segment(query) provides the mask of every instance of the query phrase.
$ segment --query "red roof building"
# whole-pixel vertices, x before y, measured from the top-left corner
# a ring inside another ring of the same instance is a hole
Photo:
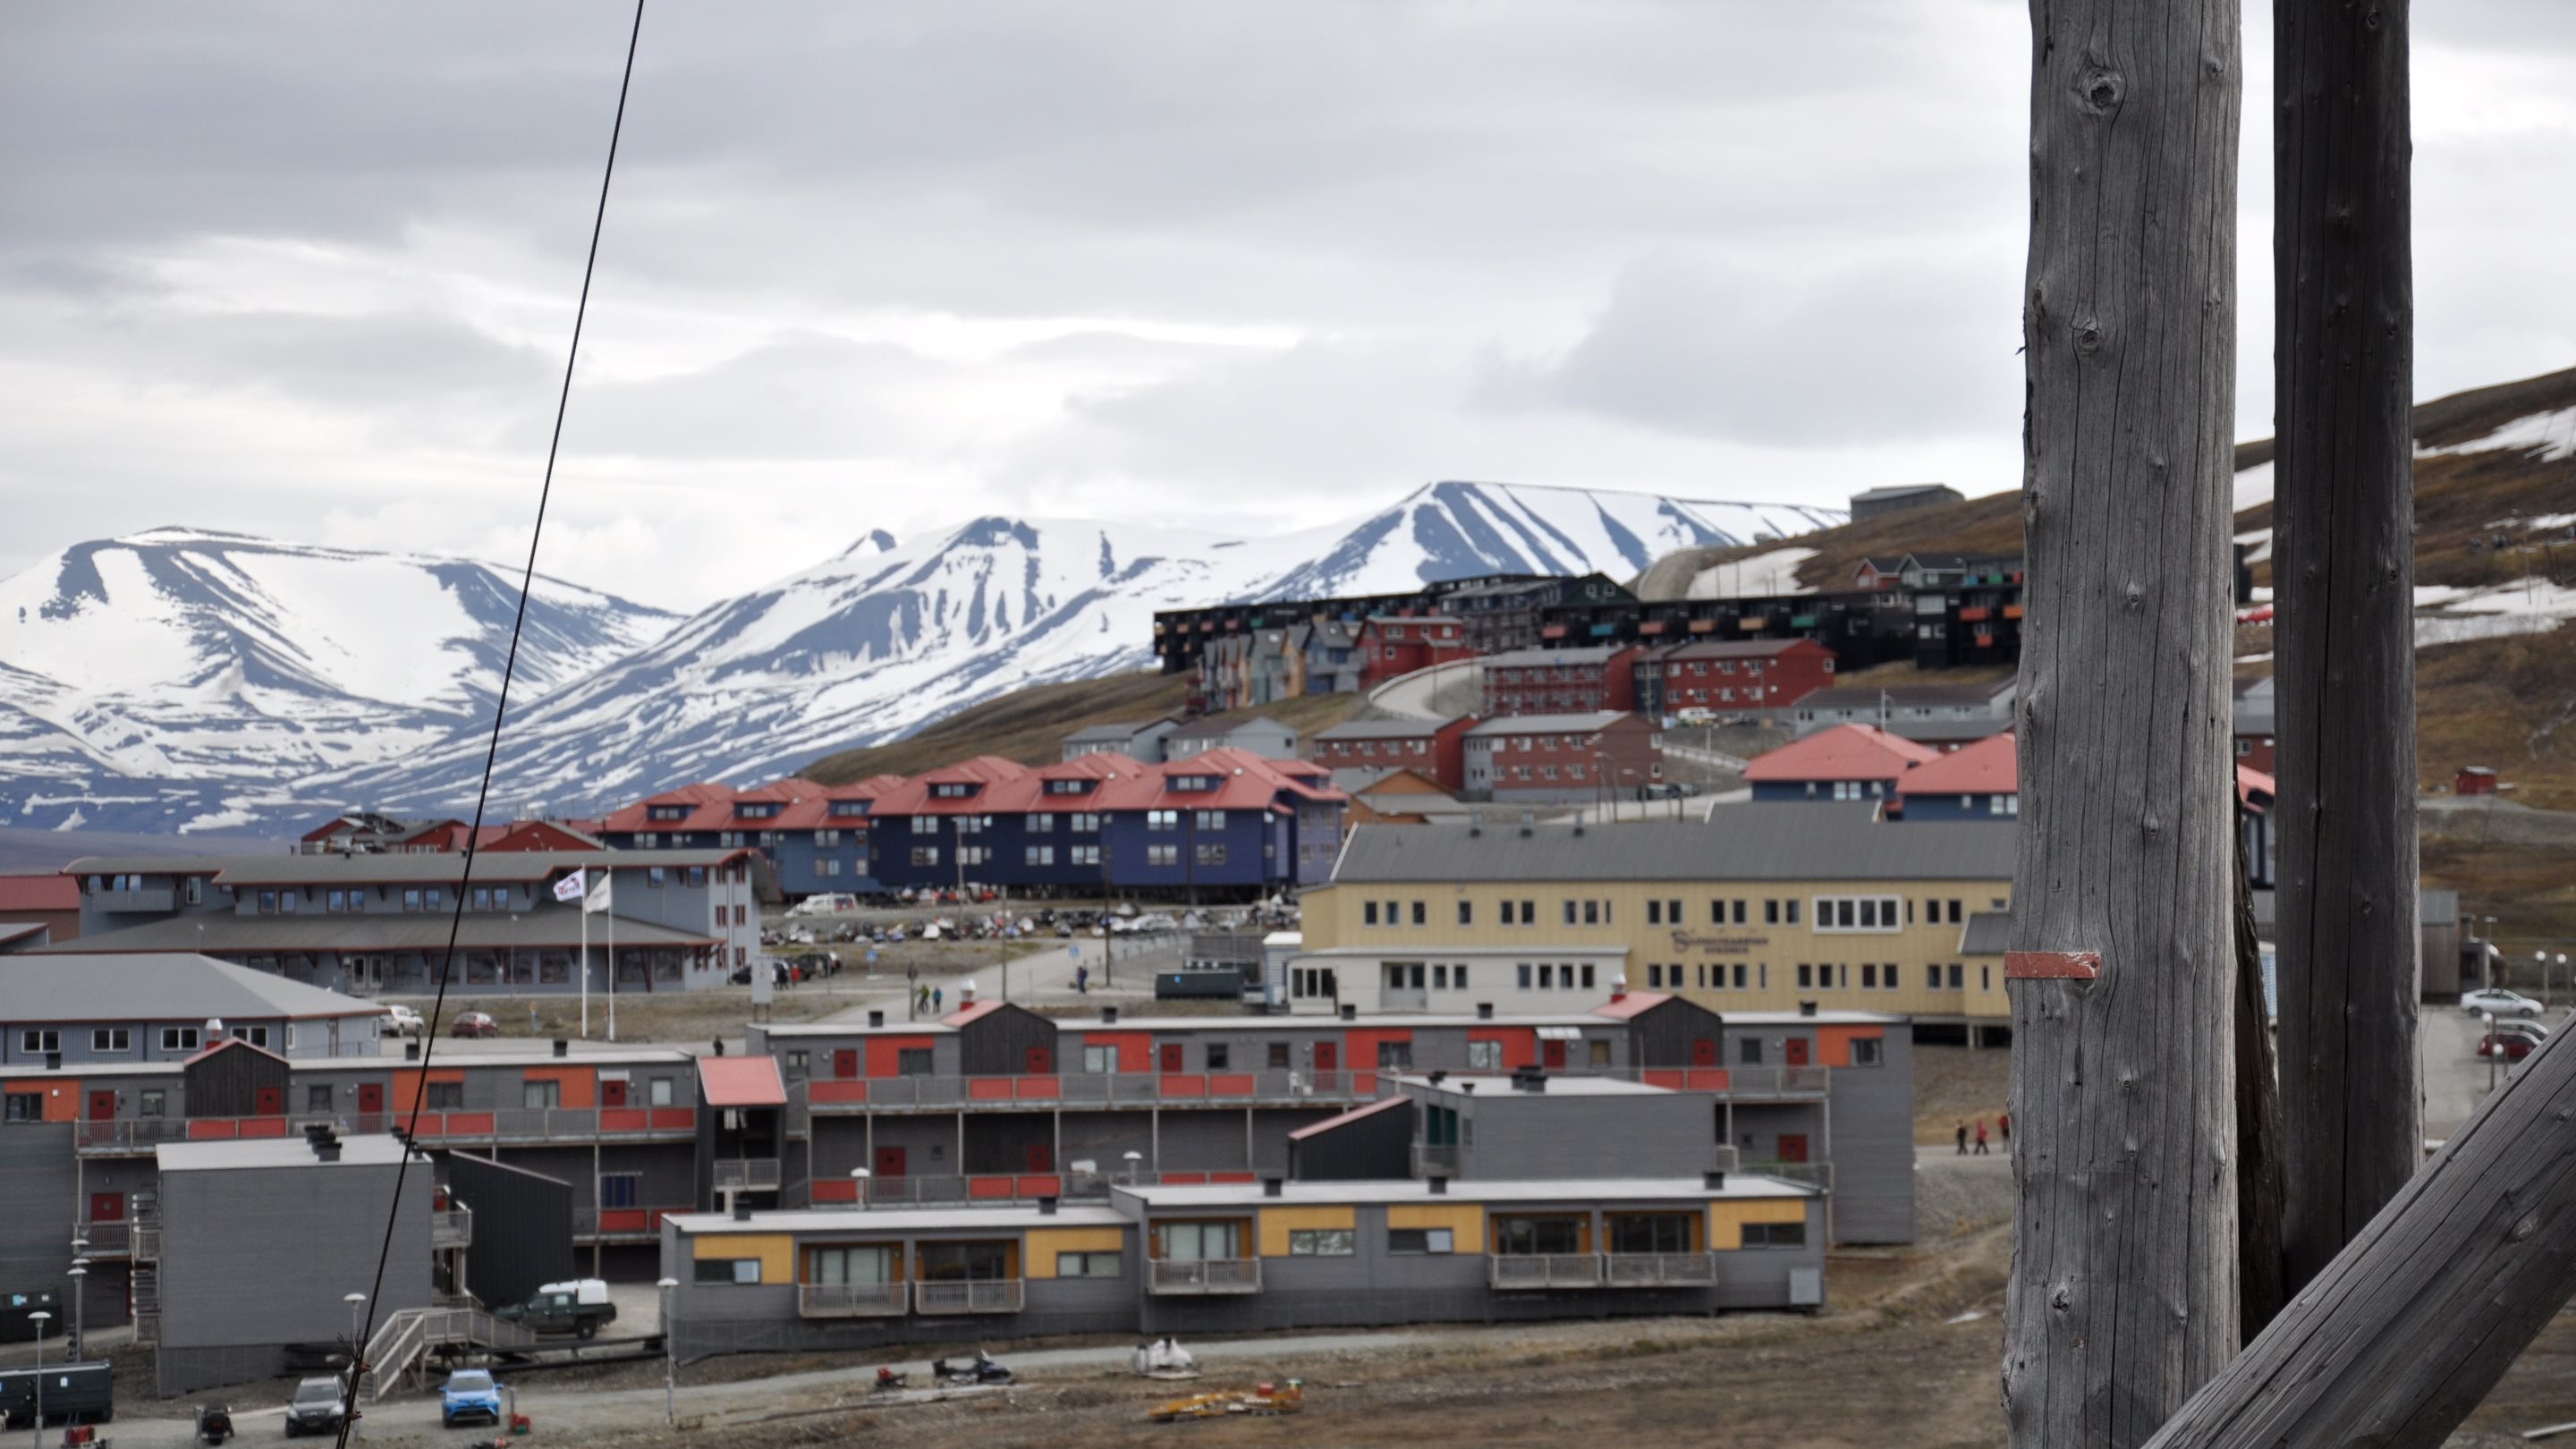
[[[1811,692],[1833,686],[1836,656],[1811,638],[1695,642],[1672,646],[1640,655],[1633,660],[1636,710],[1649,716],[1669,718],[1688,710],[1722,715],[1756,709],[1785,708]]]
[[[1381,615],[1370,617],[1360,628],[1354,641],[1362,661],[1360,688],[1367,689],[1386,680],[1432,666],[1474,656],[1462,621],[1445,615],[1405,616]]]
[[[1756,800],[1893,799],[1898,781],[1914,767],[1942,757],[1938,751],[1869,726],[1846,724],[1819,731],[1751,760],[1744,777]]]
[[[80,894],[78,879],[62,874],[0,876],[0,923],[45,927],[45,940],[56,944],[79,936]],[[19,939],[20,946],[36,944],[33,940]]]
[[[787,1105],[787,1096],[776,1057],[764,1055],[733,1057],[699,1057],[696,1062],[704,1105],[732,1109],[751,1108],[782,1108]]]

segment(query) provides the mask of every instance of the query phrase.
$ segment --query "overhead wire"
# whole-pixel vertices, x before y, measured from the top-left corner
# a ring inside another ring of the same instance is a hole
[[[417,1138],[417,1127],[455,956],[487,806],[510,691],[525,624],[545,515],[548,507],[596,264],[640,37],[645,0],[636,0],[614,117],[532,531],[472,821],[463,841],[463,861],[432,1009],[423,1026],[421,1060],[414,1070],[416,1087],[401,1137],[405,1146],[398,1163],[374,1276],[359,1314],[344,1389],[343,1410],[336,1443],[345,1449],[360,1412],[357,1396],[383,1290]]]

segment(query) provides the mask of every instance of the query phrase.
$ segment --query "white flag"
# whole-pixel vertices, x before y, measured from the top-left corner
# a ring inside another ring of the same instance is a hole
[[[576,870],[553,885],[553,896],[558,903],[569,903],[580,899],[584,893],[586,872],[582,870]]]
[[[585,913],[608,913],[612,908],[612,873],[604,869],[599,875],[596,884],[591,887],[582,907]]]

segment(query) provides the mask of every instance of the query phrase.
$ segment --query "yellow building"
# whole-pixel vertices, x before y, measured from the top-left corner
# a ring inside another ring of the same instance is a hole
[[[1718,806],[1707,823],[1666,821],[1583,825],[1559,823],[1363,827],[1350,838],[1331,885],[1303,895],[1303,948],[1313,959],[1334,961],[1350,996],[1376,996],[1375,1009],[1463,1010],[1485,1001],[1506,1012],[1583,982],[1606,994],[1606,960],[1617,957],[1629,988],[1675,991],[1719,1012],[1820,1007],[1908,1014],[1923,1022],[2002,1023],[2010,1017],[2000,969],[2016,847],[2013,823],[1880,821],[1872,804],[1784,802]],[[1447,990],[1453,968],[1468,990]]]

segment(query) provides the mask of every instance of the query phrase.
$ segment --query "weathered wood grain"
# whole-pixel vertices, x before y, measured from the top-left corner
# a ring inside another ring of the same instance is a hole
[[[2576,1290],[2576,1053],[2561,1037],[2527,1060],[2515,1081],[2491,1098],[2351,1244],[2291,1300],[2277,1319],[2151,1442],[2155,1449],[2199,1449],[2203,1446],[2372,1446],[2376,1449],[2428,1449],[2441,1445]]]
[[[2414,687],[2409,59],[2407,0],[2275,0],[2275,269],[2277,440],[2274,512],[2279,867],[2279,1040],[2288,1191],[2284,1238],[2286,1284],[2293,1293],[2329,1261],[2418,1169],[2422,1136],[2416,1037],[2419,988]]]
[[[2011,981],[2017,1203],[2002,1385],[2014,1445],[2127,1449],[2143,1442],[2238,1348],[2231,857],[2230,539],[2240,21],[2237,0],[2033,0],[2032,211],[2025,326],[2029,397],[2024,508],[2030,585],[2019,700],[2023,798],[2011,941],[2015,950],[2100,952],[2100,979]]]

